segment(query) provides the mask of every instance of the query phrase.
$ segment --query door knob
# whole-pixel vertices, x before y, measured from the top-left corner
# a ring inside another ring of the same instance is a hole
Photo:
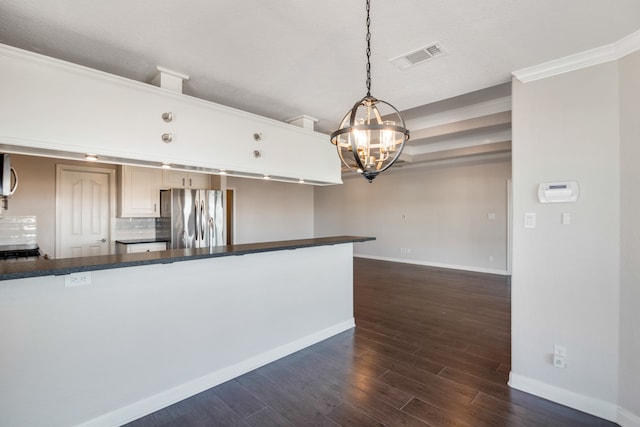
[[[104,243],[108,240],[105,238],[101,239],[97,241],[100,242]]]

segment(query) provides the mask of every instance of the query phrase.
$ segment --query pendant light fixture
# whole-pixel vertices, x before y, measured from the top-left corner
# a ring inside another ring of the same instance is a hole
[[[401,154],[405,143],[409,138],[409,131],[405,127],[404,121],[397,109],[387,102],[377,99],[371,95],[371,65],[370,0],[366,0],[366,40],[367,44],[366,53],[367,60],[366,69],[366,82],[367,94],[352,107],[347,113],[341,122],[339,128],[331,134],[331,141],[337,148],[338,153],[342,161],[349,169],[361,174],[370,182],[380,173],[391,167]]]

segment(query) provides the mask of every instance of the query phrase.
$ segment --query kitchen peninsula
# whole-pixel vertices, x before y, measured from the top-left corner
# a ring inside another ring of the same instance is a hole
[[[6,391],[0,400],[0,418],[3,425],[68,425],[101,426],[120,425],[353,327],[353,243],[374,240],[367,237],[333,237],[240,245],[207,249],[193,249],[3,264],[0,272],[0,340],[3,349],[0,377]],[[90,283],[83,286],[65,286],[65,275],[74,272],[91,272]]]
[[[371,239],[351,236],[226,246],[213,249],[190,249],[7,263],[0,266],[0,425],[41,426],[118,426],[353,327],[353,243]],[[0,44],[0,90],[10,102],[0,103],[0,148],[6,153],[83,162],[90,156],[104,164],[157,169],[168,167],[193,173],[215,174],[233,180],[236,192],[249,201],[238,220],[244,235],[234,241],[274,240],[264,236],[264,220],[252,216],[264,191],[243,183],[245,179],[260,180],[274,192],[289,184],[283,206],[294,207],[286,211],[287,229],[273,232],[283,239],[313,234],[313,193],[300,188],[342,183],[340,162],[326,136],[308,128],[263,117],[182,94],[178,89],[135,81]],[[152,199],[160,188],[136,193],[123,191],[121,210],[115,214],[115,184],[109,186],[112,213],[108,218],[152,217],[129,209],[126,200],[146,201],[144,209],[156,209]],[[33,210],[42,194],[54,194],[56,179],[39,179],[32,192],[23,191],[12,200],[30,194],[30,199],[13,208]],[[38,177],[46,170],[24,160],[20,169],[23,176]],[[42,230],[53,230],[56,225],[47,215],[39,215]],[[48,251],[58,256],[52,232],[47,235]],[[313,168],[290,158],[313,158]],[[53,210],[54,197],[47,198]]]
[[[222,246],[207,248],[180,249],[161,251],[82,257],[75,258],[45,259],[30,262],[0,263],[0,281],[42,276],[58,276],[87,271],[111,269],[135,266],[159,264],[168,264],[176,262],[219,257],[234,256],[284,250],[291,250],[310,247],[369,241],[376,239],[371,237],[339,236],[330,237],[284,241]]]

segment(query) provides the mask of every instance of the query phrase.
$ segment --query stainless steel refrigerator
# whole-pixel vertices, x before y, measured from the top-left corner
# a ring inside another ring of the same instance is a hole
[[[161,217],[156,219],[156,237],[170,239],[167,249],[214,247],[225,244],[224,235],[224,218],[223,195],[222,191],[211,190],[172,189],[160,191],[160,213]]]

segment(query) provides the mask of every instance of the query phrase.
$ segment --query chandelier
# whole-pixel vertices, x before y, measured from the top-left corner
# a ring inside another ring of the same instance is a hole
[[[366,67],[366,82],[367,94],[354,105],[352,109],[347,112],[340,124],[338,129],[331,134],[331,142],[336,146],[340,158],[347,168],[361,174],[370,182],[380,173],[391,167],[401,154],[405,143],[409,138],[409,131],[405,127],[404,121],[397,109],[387,102],[377,99],[371,95],[371,65],[370,0],[366,0],[366,40],[367,44],[366,51],[367,62]]]

